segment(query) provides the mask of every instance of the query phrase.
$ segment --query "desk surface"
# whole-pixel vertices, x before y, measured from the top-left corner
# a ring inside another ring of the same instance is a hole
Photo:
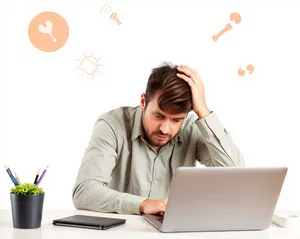
[[[281,228],[272,223],[269,229],[263,231],[221,232],[177,233],[162,233],[157,230],[140,216],[133,215],[111,214],[107,214],[85,211],[74,210],[58,211],[53,210],[53,211],[44,210],[43,215],[41,228],[35,229],[17,229],[13,228],[11,210],[0,210],[0,234],[1,239],[51,239],[70,238],[74,239],[79,238],[86,238],[90,239],[97,238],[120,238],[124,239],[128,238],[132,239],[139,238],[137,239],[156,238],[191,238],[212,239],[216,238],[257,239],[300,239],[300,228]],[[61,227],[52,225],[52,220],[58,218],[70,216],[76,214],[98,216],[104,216],[118,218],[123,218],[127,219],[126,224],[107,230],[103,231],[88,229],[84,229],[65,227]]]

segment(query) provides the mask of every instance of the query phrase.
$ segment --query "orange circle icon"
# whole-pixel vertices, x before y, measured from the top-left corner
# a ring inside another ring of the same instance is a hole
[[[54,12],[43,12],[34,17],[30,23],[28,30],[29,39],[34,46],[38,49],[45,52],[52,52],[57,50],[61,48],[66,42],[68,38],[69,34],[69,28],[67,23],[65,19],[58,14]]]

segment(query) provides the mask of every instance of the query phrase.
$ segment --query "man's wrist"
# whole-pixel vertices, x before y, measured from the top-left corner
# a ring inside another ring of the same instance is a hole
[[[140,205],[139,209],[141,214],[145,213],[144,212],[144,206],[146,203],[148,199],[145,199]]]
[[[211,111],[207,108],[204,109],[200,111],[195,112],[197,115],[199,119],[201,119],[208,116],[212,111]]]

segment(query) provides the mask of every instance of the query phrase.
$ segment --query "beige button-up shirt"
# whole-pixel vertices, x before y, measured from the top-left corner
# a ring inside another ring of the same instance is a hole
[[[177,135],[157,153],[144,139],[141,120],[142,110],[138,107],[122,107],[103,114],[98,118],[94,127],[88,147],[85,152],[73,190],[73,201],[75,208],[103,212],[113,212],[131,214],[140,214],[139,207],[144,199],[161,199],[168,198],[169,189],[174,172],[179,166],[195,166],[197,160],[202,164],[209,167],[220,166],[244,166],[244,158],[232,140],[231,136],[221,123],[214,112],[206,117],[199,120],[193,112],[189,113]]]

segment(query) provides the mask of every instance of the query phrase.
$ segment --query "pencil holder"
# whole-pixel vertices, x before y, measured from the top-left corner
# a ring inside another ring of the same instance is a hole
[[[39,228],[41,225],[43,211],[44,197],[45,194],[42,189],[37,186],[33,184],[21,184],[11,189],[10,197],[11,203],[13,226],[14,228],[27,229]]]

